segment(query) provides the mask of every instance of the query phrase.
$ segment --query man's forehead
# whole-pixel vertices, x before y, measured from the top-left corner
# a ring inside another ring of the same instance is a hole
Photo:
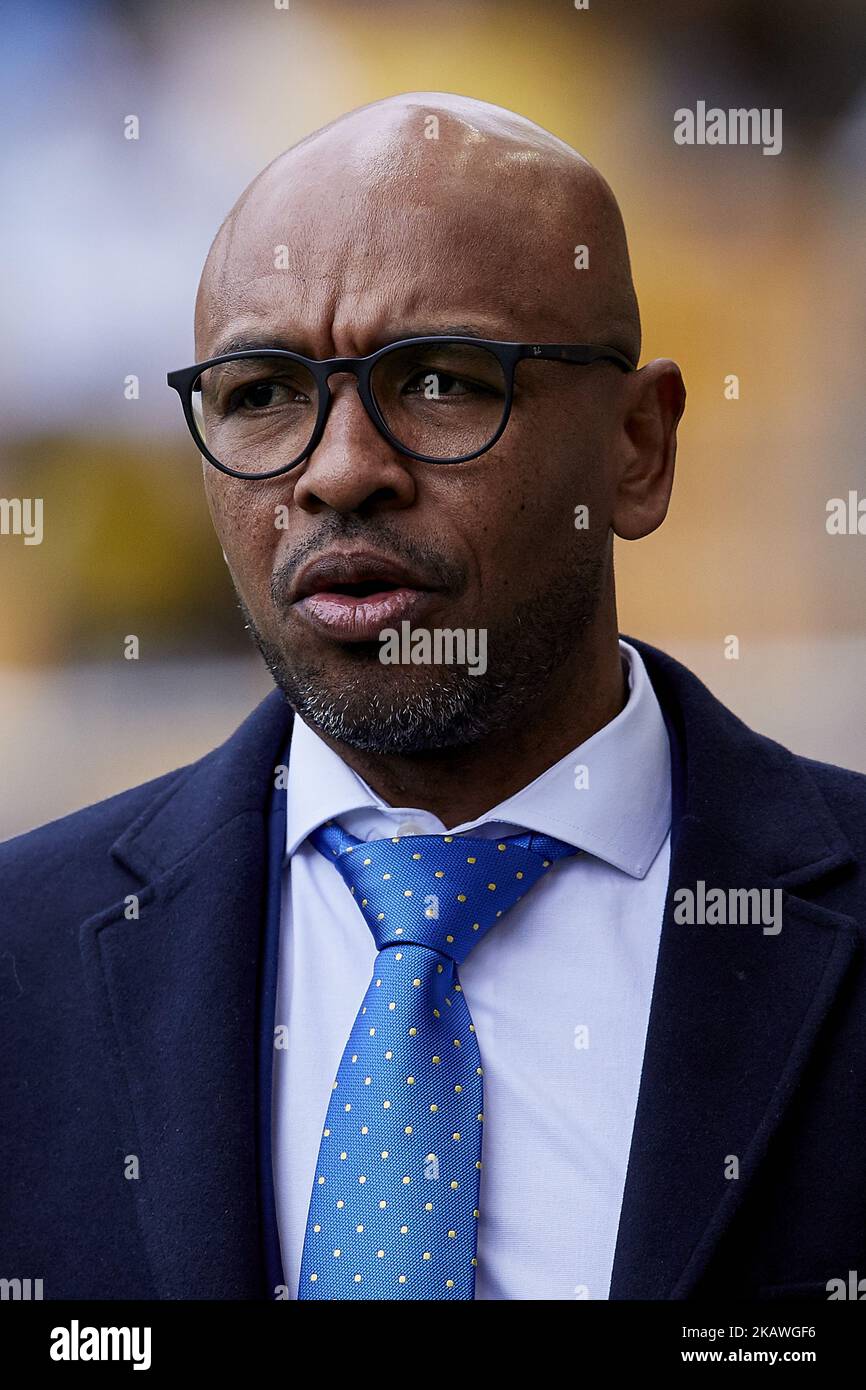
[[[354,219],[346,208],[339,228],[320,223],[262,225],[243,243],[237,240],[210,292],[201,295],[197,313],[197,336],[202,352],[217,356],[225,336],[249,335],[250,329],[275,330],[279,324],[313,335],[329,322],[344,322],[369,335],[409,330],[413,324],[473,321],[491,337],[507,337],[526,317],[527,306],[550,317],[563,302],[563,287],[557,285],[556,258],[569,276],[568,244],[536,236],[512,217],[497,217],[489,205],[433,219],[422,209],[398,209],[394,217],[384,210]],[[527,325],[521,332],[537,333]]]

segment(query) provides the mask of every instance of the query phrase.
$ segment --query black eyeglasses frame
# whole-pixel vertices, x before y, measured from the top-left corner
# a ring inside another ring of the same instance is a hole
[[[322,438],[332,402],[329,377],[341,371],[355,375],[359,397],[372,423],[391,446],[403,455],[421,462],[445,466],[471,461],[491,449],[501,437],[509,420],[513,401],[515,368],[521,360],[548,360],[583,366],[609,360],[627,373],[636,370],[636,364],[617,349],[604,345],[582,344],[531,344],[482,339],[472,336],[433,335],[396,340],[366,356],[325,359],[312,359],[291,351],[278,348],[249,348],[220,355],[167,374],[167,384],[178,393],[187,425],[199,452],[222,473],[245,480],[260,481],[287,473],[310,457]],[[371,373],[382,358],[399,349],[447,343],[484,348],[496,357],[503,369],[506,390],[502,419],[496,433],[477,451],[455,458],[436,458],[411,450],[392,434],[380,412],[370,383]],[[318,413],[310,440],[301,454],[282,467],[261,473],[240,472],[219,461],[209,450],[198,429],[192,405],[192,393],[202,373],[209,368],[248,357],[295,361],[305,367],[315,379],[318,389]]]

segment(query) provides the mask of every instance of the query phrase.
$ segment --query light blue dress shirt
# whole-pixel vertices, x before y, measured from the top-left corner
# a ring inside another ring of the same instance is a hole
[[[332,817],[359,839],[466,832],[493,837],[528,828],[570,842],[585,852],[563,861],[482,940],[459,970],[484,1063],[485,1116],[476,1291],[478,1299],[532,1300],[607,1299],[638,1093],[669,868],[671,807],[670,746],[661,710],[638,651],[619,642],[630,675],[627,704],[611,722],[517,793],[473,821],[450,827],[422,808],[391,808],[304,723],[296,718],[289,765],[287,827],[275,1021],[282,1040],[274,1059],[272,1147],[278,1225],[285,1278],[295,1296],[316,1159],[334,1075],[371,975],[376,952],[372,936],[341,877],[307,840],[312,830]]]

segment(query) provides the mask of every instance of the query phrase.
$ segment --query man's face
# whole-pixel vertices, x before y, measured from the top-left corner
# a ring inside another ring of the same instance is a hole
[[[331,377],[333,404],[324,437],[310,458],[287,474],[267,480],[234,479],[205,464],[205,485],[213,519],[247,620],[274,675],[299,714],[327,735],[362,750],[405,752],[467,744],[524,716],[555,677],[578,661],[605,595],[610,596],[610,522],[614,484],[609,460],[617,439],[620,372],[608,363],[587,368],[528,360],[517,367],[512,414],[501,440],[479,458],[456,465],[423,463],[403,456],[375,430],[348,374]],[[548,342],[605,341],[582,317],[570,236],[561,232],[559,209],[537,206],[530,222],[520,217],[519,170],[485,166],[470,177],[419,136],[419,149],[407,158],[404,142],[365,162],[354,143],[343,159],[314,145],[296,154],[291,181],[263,179],[242,211],[197,308],[197,360],[218,354],[229,339],[274,340],[312,357],[364,355],[402,337],[460,330],[493,339]],[[466,666],[382,664],[378,630],[399,627],[405,617],[413,628],[486,631],[487,672],[472,675]],[[333,562],[334,575],[305,576],[312,562]],[[588,506],[590,525],[576,530],[575,507]],[[288,269],[273,268],[280,246],[288,248]],[[364,590],[338,583],[349,573]]]

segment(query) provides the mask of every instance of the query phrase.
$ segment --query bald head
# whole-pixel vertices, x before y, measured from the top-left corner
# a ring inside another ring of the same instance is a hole
[[[383,100],[345,114],[276,157],[243,192],[217,234],[204,267],[196,303],[196,343],[199,360],[220,351],[228,340],[253,336],[257,317],[276,300],[291,311],[293,334],[327,355],[338,349],[330,326],[345,334],[409,330],[412,315],[424,316],[423,328],[433,331],[436,312],[444,324],[480,327],[508,319],[508,330],[488,334],[526,340],[607,342],[636,361],[640,350],[640,325],[623,224],[614,196],[601,175],[570,146],[529,120],[499,106],[447,93],[412,93]],[[576,245],[588,247],[588,267],[575,269]],[[367,325],[357,321],[362,296]]]

